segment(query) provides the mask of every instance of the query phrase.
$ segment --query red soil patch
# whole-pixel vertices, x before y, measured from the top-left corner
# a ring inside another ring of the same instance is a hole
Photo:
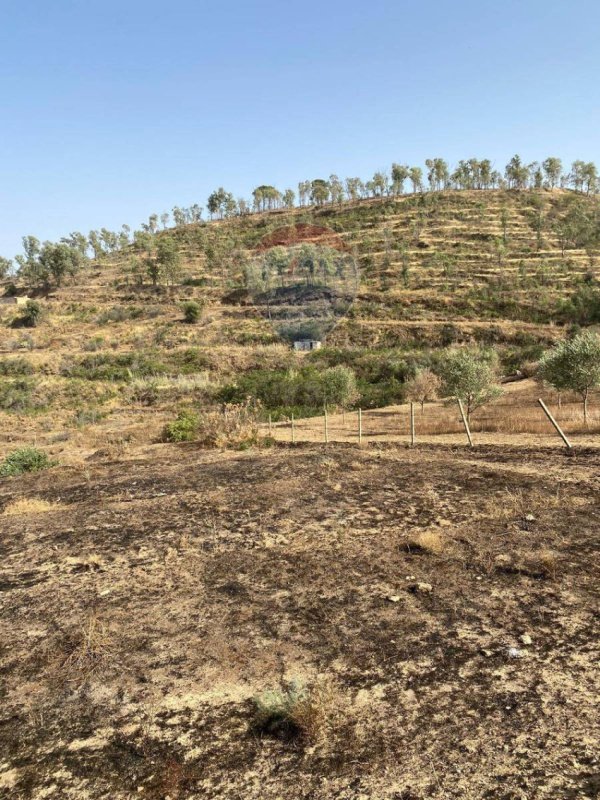
[[[339,234],[329,228],[305,223],[299,223],[294,225],[282,227],[264,237],[256,248],[260,253],[276,246],[292,246],[307,241],[324,245],[343,251],[349,249]]]

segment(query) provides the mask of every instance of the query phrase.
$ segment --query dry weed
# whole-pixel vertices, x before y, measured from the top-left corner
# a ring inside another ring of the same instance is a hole
[[[447,547],[447,542],[444,536],[435,530],[418,532],[410,536],[407,542],[407,550],[412,551],[426,553],[437,555],[441,554]]]
[[[99,619],[96,613],[92,612],[88,617],[73,639],[67,645],[67,654],[62,666],[67,673],[74,673],[82,677],[87,677],[106,663],[114,653],[114,641],[107,624]]]
[[[44,513],[59,510],[61,507],[59,503],[47,501],[41,498],[31,497],[33,498],[21,498],[7,504],[4,509],[3,514],[7,516],[18,516],[27,514]]]

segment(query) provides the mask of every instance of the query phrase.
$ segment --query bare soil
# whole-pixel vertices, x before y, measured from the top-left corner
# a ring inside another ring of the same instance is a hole
[[[421,800],[451,798],[510,800],[600,797],[598,670],[599,451],[578,449],[574,455],[546,448],[405,446],[383,443],[366,447],[309,444],[243,452],[207,453],[192,445],[139,447],[118,460],[89,457],[84,467],[60,467],[34,475],[0,481],[0,671],[0,798],[218,798],[237,799],[318,798]],[[256,732],[252,697],[293,678],[308,685],[323,677],[336,681],[352,724],[330,727],[324,741],[274,737]]]

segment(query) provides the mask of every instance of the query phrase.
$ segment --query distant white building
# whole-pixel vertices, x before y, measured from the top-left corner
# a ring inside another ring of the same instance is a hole
[[[294,341],[294,349],[298,351],[310,351],[320,349],[322,345],[322,342],[318,340],[307,340],[300,340]]]

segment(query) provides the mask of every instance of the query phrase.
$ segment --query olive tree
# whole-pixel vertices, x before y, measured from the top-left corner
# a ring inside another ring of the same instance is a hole
[[[467,421],[474,411],[501,395],[502,391],[497,382],[496,366],[497,360],[494,351],[463,348],[447,351],[440,368],[443,384],[444,394],[461,400],[465,406]]]
[[[588,414],[588,400],[590,391],[600,385],[600,336],[589,331],[585,331],[571,339],[559,342],[555,347],[545,353],[539,363],[538,374],[540,378],[558,391],[573,391],[581,397],[584,421],[587,426]]]
[[[0,256],[0,279],[3,279],[8,276],[12,269],[12,261],[9,259]]]
[[[416,373],[414,377],[407,381],[406,386],[406,396],[408,400],[420,403],[422,413],[423,411],[425,402],[437,400],[442,386],[442,381],[440,377],[430,369],[423,369]]]
[[[156,249],[156,261],[159,267],[159,273],[164,275],[167,283],[174,285],[180,275],[181,260],[177,243],[172,237],[164,237],[159,240]]]

